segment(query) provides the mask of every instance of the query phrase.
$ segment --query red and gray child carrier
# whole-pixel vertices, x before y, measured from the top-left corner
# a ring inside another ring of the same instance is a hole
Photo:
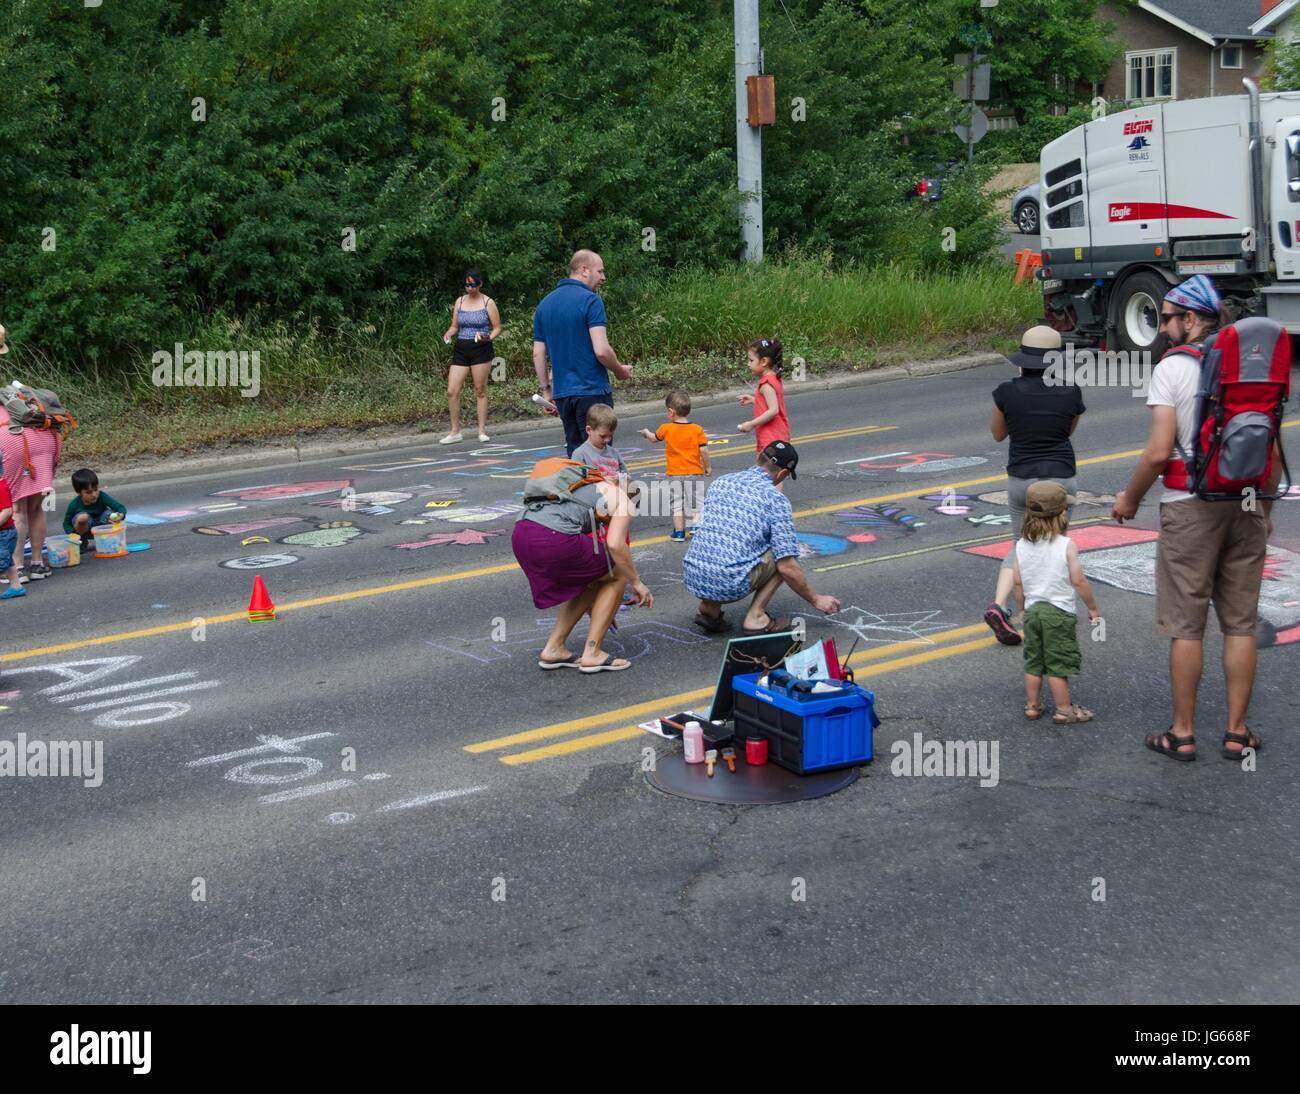
[[[1212,335],[1200,346],[1183,346],[1169,352],[1189,354],[1201,362],[1197,399],[1197,423],[1192,453],[1177,445],[1177,457],[1167,462],[1163,475],[1165,487],[1188,491],[1205,500],[1240,500],[1252,489],[1261,501],[1280,497],[1261,493],[1272,473],[1275,447],[1280,451],[1280,428],[1290,386],[1291,342],[1288,332],[1272,318],[1250,316]],[[1284,456],[1282,464],[1289,488],[1291,475]]]

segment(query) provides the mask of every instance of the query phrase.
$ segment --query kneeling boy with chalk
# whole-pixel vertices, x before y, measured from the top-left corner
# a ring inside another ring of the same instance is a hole
[[[81,536],[81,549],[86,550],[94,546],[92,530],[96,525],[120,523],[126,517],[126,507],[105,492],[100,491],[98,477],[93,470],[82,468],[72,474],[71,483],[78,496],[68,504],[63,523],[64,531],[67,535],[77,534]]]

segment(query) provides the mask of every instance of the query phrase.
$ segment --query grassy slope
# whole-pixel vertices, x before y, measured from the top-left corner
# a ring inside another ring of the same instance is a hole
[[[1015,286],[1005,264],[951,275],[919,276],[891,269],[829,271],[805,261],[723,272],[683,271],[671,275],[631,306],[611,301],[610,339],[622,358],[637,365],[635,383],[619,386],[625,400],[660,395],[675,386],[699,395],[747,382],[743,348],[753,338],[777,336],[784,342],[787,367],[802,355],[809,377],[977,350],[1012,348],[1021,330],[1041,315],[1041,297],[1034,286]],[[87,464],[144,454],[181,452],[278,436],[304,436],[323,430],[390,426],[445,428],[448,348],[440,341],[448,313],[414,304],[400,315],[326,336],[317,330],[249,329],[237,321],[215,320],[181,339],[186,349],[260,350],[262,392],[257,398],[242,398],[236,390],[153,387],[147,353],[127,372],[74,375],[15,353],[7,359],[15,376],[59,391],[83,425],[69,439],[65,459]],[[507,308],[497,350],[506,361],[506,380],[491,385],[491,420],[532,417],[531,308]],[[472,391],[461,396],[472,416]],[[159,341],[170,351],[175,337]]]

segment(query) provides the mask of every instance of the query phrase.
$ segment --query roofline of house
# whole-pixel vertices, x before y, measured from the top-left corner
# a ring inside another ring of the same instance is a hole
[[[1149,0],[1138,0],[1138,8],[1166,22],[1187,34],[1198,39],[1213,48],[1225,42],[1238,41],[1251,41],[1272,38],[1272,33],[1257,33],[1253,25],[1249,34],[1235,35],[1221,35],[1216,37],[1171,13]],[[1290,0],[1293,4],[1296,0]]]
[[[1300,0],[1284,0],[1250,26],[1251,31],[1257,34],[1270,29],[1295,9]]]

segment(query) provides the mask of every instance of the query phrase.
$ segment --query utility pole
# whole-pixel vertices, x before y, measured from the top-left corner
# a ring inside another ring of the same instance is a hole
[[[762,165],[762,129],[748,123],[747,77],[759,75],[761,64],[759,34],[759,0],[734,0],[734,8],[737,163],[738,189],[740,194],[739,211],[744,261],[760,261],[763,256]]]

